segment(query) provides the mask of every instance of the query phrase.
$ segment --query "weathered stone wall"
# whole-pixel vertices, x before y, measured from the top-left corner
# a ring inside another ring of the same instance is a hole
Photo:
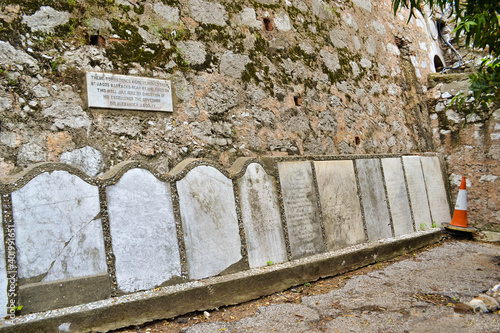
[[[446,156],[453,198],[455,202],[462,176],[467,177],[468,197],[468,208],[469,223],[486,231],[500,232],[500,195],[498,188],[500,169],[500,110],[482,110],[471,108],[466,102],[461,110],[451,103],[451,99],[459,92],[467,94],[469,85],[468,74],[453,74],[449,75],[432,75],[430,82],[432,89],[428,90],[430,116],[435,144],[438,150]]]
[[[432,20],[418,16],[407,25],[405,12],[393,16],[390,1],[256,0],[236,1],[171,0],[153,1],[125,0],[7,1],[0,3],[0,174],[3,178],[37,162],[64,162],[80,168],[93,177],[121,161],[136,159],[165,172],[186,157],[207,157],[228,167],[238,156],[420,152],[434,150],[424,96],[427,73],[434,71],[434,57],[440,55]],[[83,77],[87,70],[172,79],[175,93],[175,109],[173,113],[163,113],[90,109],[86,105]]]

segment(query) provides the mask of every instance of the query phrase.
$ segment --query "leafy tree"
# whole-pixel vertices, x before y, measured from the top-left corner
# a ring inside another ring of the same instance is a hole
[[[392,0],[394,13],[395,15],[400,8],[406,8],[410,9],[409,21],[413,16],[414,18],[416,9],[422,13],[424,5],[428,5],[432,8],[439,7],[443,13],[447,10],[449,14],[454,14],[452,21],[455,26],[454,32],[458,45],[463,39],[463,46],[481,49],[489,53],[490,57],[485,59],[482,64],[477,73],[469,76],[471,82],[470,89],[477,105],[482,107],[486,110],[489,106],[492,110],[500,106],[500,0]],[[460,107],[464,101],[466,96],[460,96],[456,99]]]

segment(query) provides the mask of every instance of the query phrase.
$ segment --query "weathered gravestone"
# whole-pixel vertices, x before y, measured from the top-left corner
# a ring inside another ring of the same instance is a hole
[[[310,255],[320,253],[325,251],[319,211],[311,166],[310,162],[306,161],[298,161],[294,162],[279,162],[278,166],[284,206],[288,230],[292,259],[301,258]]]
[[[132,169],[125,173],[115,185],[106,187],[112,245],[116,260],[116,276],[119,290],[129,292],[154,288],[177,276],[181,276],[180,257],[171,194],[170,185],[159,180],[148,171],[141,169]]]
[[[358,173],[359,183],[361,194],[363,210],[364,210],[368,240],[372,241],[392,237],[392,233],[390,219],[384,187],[380,162],[378,159],[358,159],[356,162],[356,168]]]
[[[184,235],[189,276],[192,279],[200,279],[219,274],[242,259],[241,250],[241,244],[232,181],[224,176],[221,172],[211,166],[198,166],[187,173],[185,177],[177,182],[180,210]]]
[[[39,311],[59,307],[88,302],[109,297],[110,293],[100,215],[98,188],[87,183],[78,177],[65,171],[55,171],[40,174],[12,194],[13,217],[15,226],[18,264],[19,268],[20,298],[19,303],[25,307],[25,311]]]
[[[353,162],[349,160],[341,161],[328,161],[314,162],[317,178],[320,199],[328,250],[333,250],[342,248],[364,242],[366,238],[363,223],[361,208],[358,196]]]
[[[406,187],[406,184],[403,170],[401,160],[400,158],[385,158],[381,159],[387,193],[393,224],[395,236],[398,236],[410,233],[414,231],[413,223],[410,208]]]
[[[249,164],[244,175],[237,181],[239,190],[242,218],[244,225],[248,254],[250,268],[265,266],[268,262],[279,263],[283,262],[287,260],[287,255],[279,208],[279,206],[274,177],[268,175],[262,166],[256,163]]]
[[[421,159],[423,173],[425,181],[431,214],[433,220],[439,227],[444,223],[451,223],[451,218],[446,190],[442,175],[439,158],[436,156],[422,156]]]
[[[430,228],[432,225],[431,217],[423,173],[419,156],[403,156],[403,164],[406,176],[409,195],[411,202],[411,206],[415,222],[415,228],[418,230]]]

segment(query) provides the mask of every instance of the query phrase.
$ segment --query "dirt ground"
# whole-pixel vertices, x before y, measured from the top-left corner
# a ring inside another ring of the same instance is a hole
[[[467,241],[446,240],[440,243],[422,250],[341,275],[309,283],[238,305],[223,307],[204,312],[195,312],[177,317],[114,331],[115,333],[176,332],[287,332],[500,332],[500,312],[483,314],[475,313],[463,303],[470,301],[473,297],[500,282],[500,245]]]

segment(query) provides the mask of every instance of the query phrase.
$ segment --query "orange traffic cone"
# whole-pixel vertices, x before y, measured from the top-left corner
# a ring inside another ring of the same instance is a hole
[[[466,177],[463,177],[461,183],[453,216],[452,220],[450,225],[458,227],[468,228],[467,207],[467,198],[466,181]]]

